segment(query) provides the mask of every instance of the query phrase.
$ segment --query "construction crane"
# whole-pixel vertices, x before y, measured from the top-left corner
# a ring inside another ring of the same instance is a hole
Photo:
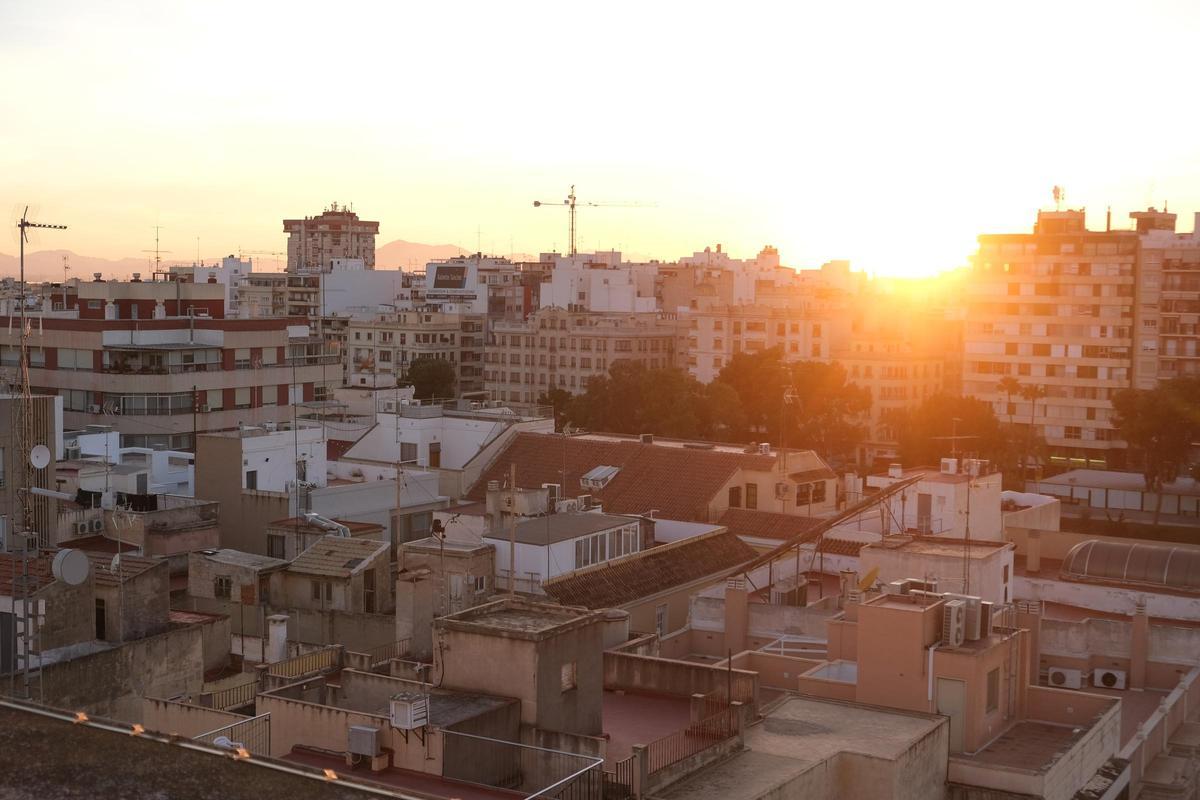
[[[240,259],[246,256],[270,256],[277,264],[281,256],[286,261],[288,253],[279,251],[252,251],[242,250],[239,248],[238,258]]]
[[[577,253],[576,236],[576,215],[578,207],[646,207],[642,203],[612,203],[578,202],[575,192],[575,185],[571,185],[569,194],[565,200],[559,202],[533,201],[533,207],[550,206],[557,206],[561,205],[567,207],[569,214],[569,254],[574,257]]]

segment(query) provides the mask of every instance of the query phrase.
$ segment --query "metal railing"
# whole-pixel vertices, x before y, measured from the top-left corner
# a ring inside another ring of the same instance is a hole
[[[633,797],[635,793],[634,781],[635,763],[635,756],[631,754],[627,758],[614,762],[613,769],[604,771],[604,800],[626,800]]]
[[[224,711],[254,703],[257,694],[259,690],[259,683],[256,679],[248,682],[218,690],[207,694],[207,706],[216,709]]]
[[[739,713],[736,707],[728,706],[723,710],[696,723],[690,724],[681,730],[650,743],[646,751],[648,761],[647,774],[652,774],[724,742],[738,734],[739,728]]]
[[[443,778],[511,791],[528,800],[539,798],[559,800],[604,800],[604,786],[603,759],[443,729]]]
[[[334,645],[322,649],[298,655],[288,659],[271,664],[268,669],[268,676],[279,678],[296,678],[334,668],[338,666],[341,649],[340,645]]]
[[[270,755],[270,713],[263,714],[241,721],[195,736],[194,740],[225,747],[235,750],[240,746],[255,755]],[[223,741],[218,744],[217,739],[223,737]],[[224,740],[229,740],[227,745]]]
[[[408,654],[411,646],[411,639],[403,639],[372,648],[366,651],[369,658],[370,665],[373,669],[383,665],[395,658],[400,658]]]

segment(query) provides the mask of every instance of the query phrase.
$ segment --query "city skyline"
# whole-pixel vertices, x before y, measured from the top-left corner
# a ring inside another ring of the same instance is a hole
[[[719,242],[736,257],[751,258],[765,243],[777,246],[786,265],[809,268],[837,258],[879,275],[923,276],[966,264],[980,232],[1030,229],[1037,208],[1052,207],[1051,186],[1065,186],[1067,207],[1087,207],[1089,226],[1102,229],[1106,207],[1112,206],[1114,227],[1128,228],[1128,212],[1169,203],[1185,230],[1200,204],[1200,157],[1183,124],[1149,129],[1136,109],[1167,108],[1185,117],[1174,81],[1146,76],[1185,74],[1188,37],[1197,32],[1198,14],[1183,4],[1158,3],[1133,14],[1113,4],[1014,6],[990,15],[933,3],[896,9],[866,4],[811,12],[752,9],[680,17],[665,10],[617,8],[608,16],[573,19],[547,6],[501,11],[480,6],[455,15],[436,9],[370,9],[356,17],[273,16],[269,10],[220,4],[169,9],[135,3],[99,10],[64,2],[0,11],[0,69],[38,79],[9,85],[10,121],[0,133],[1,208],[31,205],[70,230],[34,245],[118,260],[152,248],[155,224],[174,260],[206,259],[239,250],[282,250],[282,219],[342,201],[381,224],[379,243],[400,239],[505,254],[567,249],[563,209],[534,209],[532,200],[560,201],[574,182],[582,201],[637,201],[643,208],[586,209],[580,216],[580,250],[617,249],[636,257],[671,259]],[[0,252],[16,253],[10,236]],[[986,25],[987,43],[973,40]]]

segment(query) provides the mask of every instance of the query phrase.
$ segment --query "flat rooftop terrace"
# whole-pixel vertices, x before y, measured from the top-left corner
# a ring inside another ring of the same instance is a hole
[[[1018,723],[973,756],[963,757],[972,762],[1037,772],[1044,772],[1057,761],[1087,733],[1090,728],[1058,725],[1043,722],[1026,720]]]
[[[598,619],[600,614],[582,609],[554,605],[518,599],[503,599],[440,618],[434,624],[449,629],[469,631],[484,634],[509,635],[526,638],[540,638],[555,632],[590,623]]]
[[[947,723],[946,719],[929,715],[914,714],[806,697],[791,697],[772,712],[760,723],[745,730],[746,750],[670,787],[660,797],[694,800],[723,800],[727,798],[760,797],[840,753],[850,752],[887,760],[897,759],[923,738]]]

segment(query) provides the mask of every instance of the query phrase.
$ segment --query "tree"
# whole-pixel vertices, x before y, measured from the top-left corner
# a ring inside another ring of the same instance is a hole
[[[1140,454],[1146,490],[1157,495],[1152,524],[1158,526],[1162,502],[1162,490],[1165,484],[1174,481],[1185,467],[1192,443],[1200,436],[1200,378],[1189,377],[1167,381],[1150,390],[1122,389],[1113,395],[1114,423],[1122,438]]]
[[[567,390],[559,388],[553,388],[540,395],[537,401],[539,405],[552,407],[556,430],[562,431],[567,421],[567,410],[574,397]]]
[[[711,418],[711,413],[703,408],[706,395],[703,386],[683,370],[672,368],[651,369],[639,362],[624,360],[614,363],[607,375],[592,378],[583,393],[575,397],[566,407],[566,420],[574,426],[590,430],[621,433],[652,433],[675,438],[696,438],[703,434],[702,418]]]
[[[1026,474],[1031,465],[1036,471],[1041,469],[1034,457],[1034,434],[1036,410],[1038,401],[1047,397],[1048,393],[1045,387],[1041,385],[1030,384],[1021,388],[1020,393],[1022,398],[1030,401],[1030,421],[1027,431],[1025,452],[1022,458],[1022,465]],[[1040,479],[1040,471],[1038,475]]]
[[[1006,456],[1006,436],[990,404],[974,398],[937,394],[928,398],[917,408],[900,410],[889,416],[889,422],[897,429],[902,462],[912,465],[934,465],[953,452],[974,454],[979,457],[1004,464]],[[969,437],[963,444],[951,443],[952,436]]]
[[[1000,392],[1006,395],[1006,406],[1008,413],[1010,428],[1013,424],[1013,415],[1014,407],[1012,401],[1013,396],[1021,394],[1023,388],[1019,381],[1013,376],[1005,375],[999,382],[999,387]]]
[[[422,356],[411,362],[408,369],[406,379],[408,383],[414,387],[414,395],[416,399],[451,398],[455,396],[456,377],[454,368],[449,361]]]
[[[716,377],[715,382],[723,383],[731,387],[739,397],[744,418],[744,429],[732,433],[742,439],[777,440],[780,426],[783,397],[791,382],[788,367],[784,364],[782,349],[778,347],[752,353],[743,352],[735,354]]]

